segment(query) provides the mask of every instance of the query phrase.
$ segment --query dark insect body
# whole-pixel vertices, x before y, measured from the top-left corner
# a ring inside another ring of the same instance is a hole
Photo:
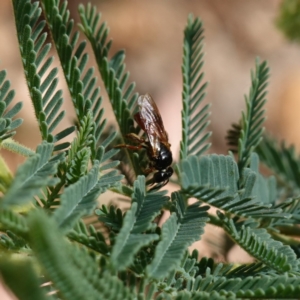
[[[125,136],[137,144],[136,146],[124,144],[115,146],[119,148],[125,148],[133,150],[146,149],[149,160],[149,168],[145,170],[146,175],[156,171],[151,180],[147,183],[156,184],[155,188],[159,188],[168,183],[169,179],[173,175],[173,170],[171,166],[173,160],[170,148],[171,146],[168,141],[168,136],[165,130],[161,116],[154,101],[149,94],[139,96],[138,101],[139,111],[134,115],[134,119],[140,127],[146,134],[147,140],[144,139],[133,133],[127,135]]]

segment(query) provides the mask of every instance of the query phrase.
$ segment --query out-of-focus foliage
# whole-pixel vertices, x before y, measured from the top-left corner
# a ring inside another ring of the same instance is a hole
[[[299,0],[282,0],[282,4],[281,2],[279,17],[278,15],[276,22],[277,26],[281,29],[287,38],[291,40],[299,43],[300,41],[300,2]]]

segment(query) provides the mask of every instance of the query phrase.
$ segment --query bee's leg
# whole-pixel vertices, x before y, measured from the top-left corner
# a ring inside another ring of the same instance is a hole
[[[139,145],[133,146],[135,145],[121,144],[117,145],[113,148],[126,148],[132,150],[139,150],[143,148],[147,148],[148,146],[145,140],[137,135],[133,133],[130,133],[126,135],[126,137],[134,142]]]
[[[132,133],[130,133],[126,135],[126,139],[127,138],[135,142],[136,143],[141,144],[145,144],[145,139],[142,139],[144,138],[137,136],[139,135]]]
[[[148,175],[157,169],[153,168],[155,167],[148,167],[150,168],[142,169],[142,170],[145,175]]]
[[[155,168],[151,167],[151,164],[148,168],[143,170],[143,171],[146,176],[153,172],[154,170],[155,172]],[[147,182],[146,180],[146,185],[148,185],[153,186],[155,183],[154,177],[152,175],[149,180],[148,178]]]
[[[113,147],[116,148],[126,148],[132,150],[139,150],[143,148],[143,145],[139,145],[135,146],[126,144],[120,144]]]
[[[150,191],[153,191],[158,190],[164,186],[169,182],[169,179],[166,180],[162,182],[157,183],[152,187],[148,190]],[[156,182],[152,182],[152,186],[154,183]]]

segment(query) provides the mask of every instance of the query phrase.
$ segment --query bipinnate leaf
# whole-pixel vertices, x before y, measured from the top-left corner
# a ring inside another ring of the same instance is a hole
[[[255,183],[252,190],[252,195],[259,201],[263,203],[263,202],[267,204],[272,203],[272,204],[276,202],[276,196],[277,198],[276,189],[276,180],[274,176],[266,177],[263,176],[259,171],[259,158],[258,156],[255,152],[251,154],[250,163],[250,169],[256,173],[256,178]]]
[[[282,211],[280,208],[272,207],[272,204],[263,202],[258,195],[253,193],[258,174],[250,169],[246,168],[244,169],[241,183],[244,189],[238,189],[238,182],[241,177],[238,170],[238,166],[232,156],[216,155],[216,154],[199,157],[191,156],[183,160],[176,166],[181,183],[183,193],[189,197],[194,197],[199,200],[223,210],[229,212],[242,216],[247,216],[255,218],[267,217],[269,218],[276,217],[280,219]],[[287,213],[284,217],[288,217]]]
[[[57,183],[59,179],[53,178],[53,175],[56,174],[58,165],[64,158],[64,153],[61,153],[55,156],[51,157],[53,151],[54,145],[50,143],[44,142],[37,147],[36,154],[28,158],[26,162],[21,166],[17,170],[15,178],[10,187],[7,193],[4,197],[1,203],[2,207],[15,206],[19,206],[23,205],[32,200],[34,195],[38,194],[39,190],[47,186],[51,186]]]
[[[206,199],[213,198],[225,198],[234,196],[237,192],[237,182],[239,175],[237,164],[231,156],[217,155],[214,154],[201,157],[198,157],[193,155],[181,161],[177,166],[178,176],[179,176],[182,188],[185,192],[198,198],[198,197]]]
[[[299,275],[299,262],[294,251],[288,246],[279,241],[273,239],[266,229],[258,227],[258,223],[250,219],[245,221],[238,222],[232,219],[225,217],[221,212],[217,212],[219,217],[223,223],[223,227],[233,240],[259,261],[263,262],[264,264],[280,273],[288,272]]]
[[[134,192],[132,196],[132,201],[138,204],[136,215],[136,222],[133,229],[133,232],[142,232],[148,229],[152,226],[156,225],[155,223],[151,223],[154,218],[161,213],[162,207],[166,204],[169,199],[169,197],[165,195],[167,191],[150,191],[146,192],[145,180],[145,176],[138,176],[137,180],[134,183]]]
[[[168,220],[163,224],[161,239],[156,248],[154,259],[147,268],[147,275],[156,279],[160,279],[168,275],[169,272],[179,266],[186,250],[192,243],[200,239],[204,231],[204,227],[208,219],[207,214],[208,206],[199,207],[199,203],[195,203],[191,205],[187,205],[186,200],[181,194],[176,192],[172,194],[172,200],[174,204],[174,211]]]
[[[64,237],[61,230],[57,226],[55,220],[46,215],[42,210],[34,210],[29,217],[29,243],[42,270],[42,274],[49,280],[50,280],[62,299],[69,299],[76,300],[89,299],[93,300],[104,299],[112,300],[119,299],[133,299],[133,295],[130,292],[117,277],[104,270],[100,274],[99,265],[94,256],[89,253],[86,249],[69,243]]]
[[[82,216],[90,214],[96,205],[96,200],[102,190],[100,184],[98,177],[99,166],[99,162],[95,162],[93,167],[88,174],[82,177],[74,184],[68,187],[61,196],[61,206],[55,211],[53,216],[57,223],[59,227],[65,230],[72,229],[75,224]]]
[[[134,258],[138,250],[154,241],[158,240],[159,236],[156,234],[152,234],[138,233],[134,230],[136,222],[136,216],[138,205],[134,202],[124,218],[123,225],[116,239],[112,252],[111,256],[111,260],[113,267],[117,270],[123,270],[128,266],[133,263]]]

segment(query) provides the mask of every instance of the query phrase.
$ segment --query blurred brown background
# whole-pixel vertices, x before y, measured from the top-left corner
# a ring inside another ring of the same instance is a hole
[[[300,45],[289,43],[275,25],[275,19],[278,14],[280,0],[242,0],[179,1],[104,0],[92,1],[102,13],[102,20],[106,20],[110,28],[110,36],[114,40],[113,51],[125,47],[127,68],[131,73],[130,81],[136,81],[138,93],[150,93],[157,102],[162,114],[166,128],[169,133],[173,152],[178,154],[179,146],[181,122],[180,116],[182,83],[181,74],[183,32],[188,14],[191,13],[202,18],[205,29],[205,80],[209,81],[207,101],[213,103],[211,121],[213,152],[226,153],[225,135],[232,122],[236,122],[240,117],[240,113],[244,106],[244,94],[248,93],[250,85],[250,69],[254,69],[255,56],[268,61],[271,71],[267,108],[267,128],[276,136],[295,144],[299,149],[300,141],[298,135],[300,124],[298,114],[300,103],[300,71],[299,67],[300,55]],[[8,70],[8,76],[17,92],[15,101],[25,101],[25,106],[22,113],[25,121],[17,137],[24,144],[34,148],[39,141],[39,137],[22,71],[10,0],[2,0],[0,6],[0,68]],[[68,94],[65,90],[65,105],[68,115],[65,122],[70,123],[73,117]],[[82,1],[72,0],[70,8],[74,18],[78,20],[77,11],[77,4]],[[14,170],[23,159],[13,156],[10,167]],[[106,112],[108,117],[113,118],[110,108],[106,100]],[[2,295],[0,299],[9,299]]]

